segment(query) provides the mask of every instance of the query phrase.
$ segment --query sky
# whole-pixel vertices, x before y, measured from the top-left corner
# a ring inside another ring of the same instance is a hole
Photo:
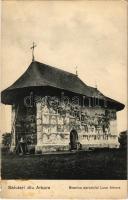
[[[2,46],[1,67],[2,76],[1,87],[2,90],[11,85],[27,68],[30,64],[32,59],[31,48],[33,40],[37,45],[35,49],[35,58],[36,60],[56,67],[74,73],[77,65],[79,78],[80,78],[88,85],[96,87],[96,85],[101,92],[106,95],[125,104],[125,109],[117,114],[118,132],[127,129],[127,115],[126,111],[127,99],[127,40],[126,4],[125,1],[54,1],[8,1],[4,0],[2,4],[1,29],[2,31],[1,42]],[[1,119],[1,132],[10,132],[11,128],[11,107],[6,105],[1,105],[2,116]]]

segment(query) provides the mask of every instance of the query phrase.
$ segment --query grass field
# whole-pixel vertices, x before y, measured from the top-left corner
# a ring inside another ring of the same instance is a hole
[[[126,179],[126,151],[117,150],[113,150],[102,150],[87,152],[88,151],[83,152],[79,152],[72,154],[60,154],[32,155],[26,156],[6,155],[2,155],[2,167],[1,171],[2,179],[83,179],[88,180],[97,179],[101,180],[104,179],[108,179],[112,180],[113,179],[117,180]]]

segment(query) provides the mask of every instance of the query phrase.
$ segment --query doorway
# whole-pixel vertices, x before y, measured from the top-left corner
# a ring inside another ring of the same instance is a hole
[[[77,146],[78,142],[78,134],[76,130],[74,128],[72,131],[71,129],[70,136],[70,146],[71,150],[76,150],[78,145]]]

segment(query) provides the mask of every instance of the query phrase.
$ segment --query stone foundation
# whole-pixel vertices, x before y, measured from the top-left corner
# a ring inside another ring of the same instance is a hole
[[[55,152],[66,151],[70,151],[70,146],[68,145],[45,145],[43,146],[35,146],[35,153],[38,153],[43,154],[43,152],[50,152],[48,153]],[[82,149],[80,150],[85,150],[85,151],[89,149],[90,148],[95,148],[93,149],[98,148],[119,148],[119,145],[117,144],[82,144]]]
[[[86,150],[90,148],[95,148],[93,149],[98,148],[119,148],[119,145],[117,144],[83,144],[82,146],[82,150]]]
[[[39,145],[35,146],[35,151],[36,153],[51,152],[67,151],[69,150],[69,145],[57,145],[51,144],[53,145],[49,145],[37,146]]]

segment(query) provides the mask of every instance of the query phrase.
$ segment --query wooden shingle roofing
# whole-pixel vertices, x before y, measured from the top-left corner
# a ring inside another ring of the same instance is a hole
[[[21,77],[16,80],[12,85],[3,91],[2,90],[1,99],[2,103],[7,104],[12,104],[12,97],[13,95],[15,99],[15,93],[22,91],[20,90],[24,90],[27,88],[50,87],[55,88],[82,95],[88,97],[98,97],[102,99],[106,98],[106,100],[111,102],[117,110],[120,110],[124,108],[124,105],[116,101],[105,96],[99,91],[95,88],[89,86],[84,83],[79,77],[74,74],[65,71],[36,61],[33,61],[28,68]]]

